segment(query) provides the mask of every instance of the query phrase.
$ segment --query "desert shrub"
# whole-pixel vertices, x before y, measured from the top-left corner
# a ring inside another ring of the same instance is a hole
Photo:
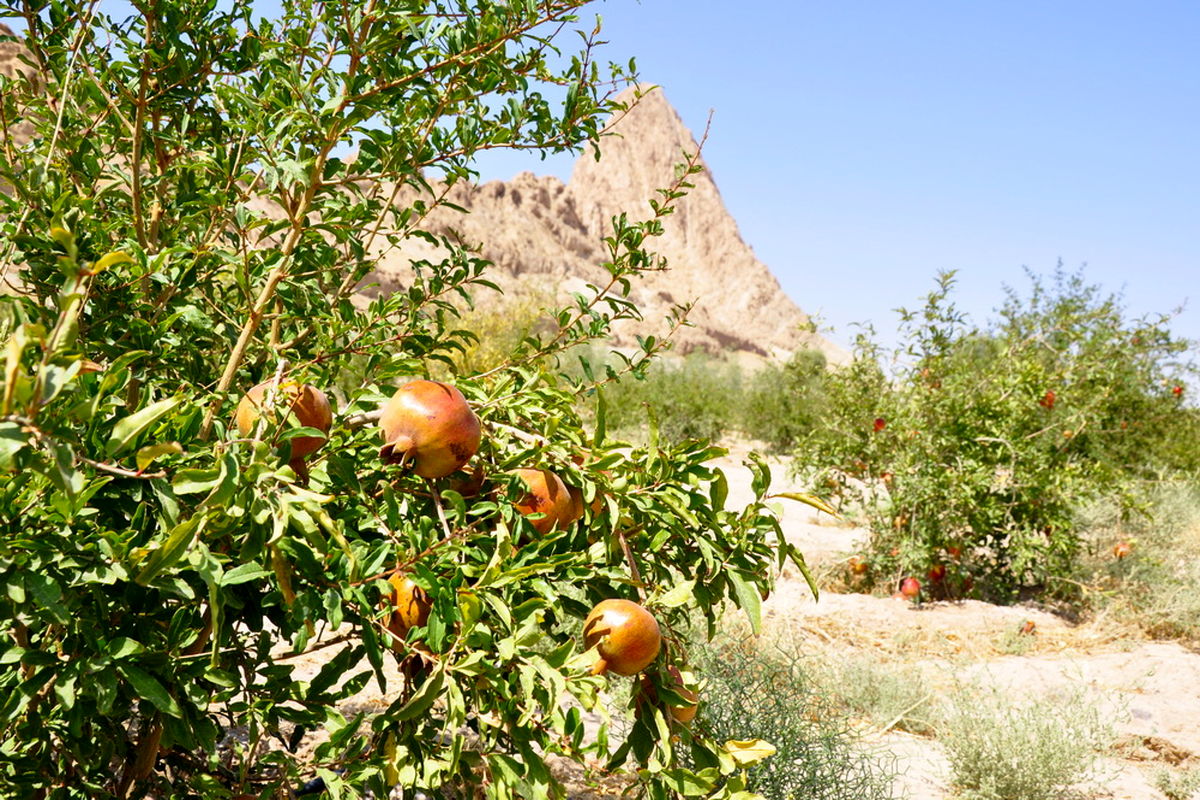
[[[1200,640],[1200,487],[1194,481],[1180,480],[1148,483],[1133,495],[1134,503],[1125,504],[1109,499],[1095,501],[1080,512],[1080,526],[1086,531],[1084,551],[1075,576],[1078,583],[1090,589],[1085,599],[1091,609],[1133,624],[1155,637]],[[1122,543],[1129,546],[1129,554],[1119,558],[1114,551]]]
[[[830,700],[808,674],[812,665],[792,651],[777,647],[762,649],[755,643],[723,640],[696,653],[696,663],[705,681],[701,711],[696,723],[717,739],[755,737],[772,743],[778,750],[772,758],[749,771],[748,788],[771,800],[860,800],[892,798],[894,770],[890,757],[864,748],[850,728],[844,710]]]
[[[1162,768],[1155,773],[1154,780],[1155,787],[1169,800],[1196,800],[1200,795],[1200,769],[1186,769],[1177,771],[1166,768]]]
[[[824,393],[824,375],[827,368],[825,356],[817,350],[799,350],[784,365],[766,364],[743,379],[742,398],[736,409],[741,411],[737,426],[753,439],[766,443],[774,452],[790,451],[804,435],[808,434],[826,413],[826,399]]]
[[[933,732],[933,696],[926,686],[919,669],[911,665],[885,662],[866,654],[845,653],[825,658],[810,670],[813,682],[823,696],[855,717],[868,720],[876,730],[898,729],[924,735]]]
[[[995,321],[983,327],[971,323],[952,303],[953,274],[943,275],[920,311],[901,311],[900,345],[887,353],[866,333],[858,340],[853,364],[828,374],[826,414],[796,449],[797,463],[824,490],[858,502],[871,532],[871,575],[886,582],[904,574],[926,575],[932,567],[945,567],[946,575],[925,585],[929,596],[976,594],[1007,601],[1028,593],[1072,590],[1063,579],[1071,574],[1081,544],[1078,508],[1100,494],[1120,495],[1126,481],[1195,467],[1196,452],[1162,444],[1193,429],[1194,410],[1185,405],[1182,377],[1192,371],[1191,363],[1179,363],[1188,343],[1169,334],[1169,317],[1127,318],[1119,299],[1060,269],[1049,281],[1033,275],[1027,297],[1011,290]]]
[[[1109,749],[1115,736],[1111,721],[1106,720],[1096,702],[1079,689],[1068,696],[1012,699],[993,686],[976,685],[959,688],[950,700],[937,734],[950,762],[954,783],[969,800],[1060,800],[1074,796],[1073,792],[1096,779],[1100,755]]]
[[[488,373],[453,372],[470,338],[457,324],[467,297],[488,286],[488,263],[456,239],[421,227],[450,185],[472,177],[471,156],[492,146],[551,152],[599,142],[604,117],[624,105],[611,94],[632,76],[596,61],[597,28],[575,17],[583,2],[290,3],[280,19],[263,19],[246,0],[223,3],[160,0],[115,19],[94,2],[0,3],[24,22],[29,58],[47,88],[2,76],[4,121],[31,125],[28,144],[6,144],[0,162],[0,261],[13,294],[0,298],[5,365],[0,386],[0,796],[70,798],[283,796],[316,773],[335,798],[452,789],[496,798],[561,796],[547,759],[657,766],[636,776],[654,796],[714,793],[737,769],[730,747],[646,712],[625,749],[586,737],[580,708],[595,708],[608,678],[591,675],[580,629],[591,605],[604,598],[644,599],[666,632],[663,663],[680,657],[673,629],[698,613],[713,631],[723,600],[751,607],[789,550],[763,502],[726,510],[708,444],[626,447],[583,425],[574,403],[599,383],[559,373],[555,356],[633,315],[629,284],[658,263],[647,248],[699,166],[691,153],[642,222],[619,215],[606,242],[610,287],[560,310]],[[397,383],[445,368],[479,418],[483,439],[472,461],[486,482],[474,492],[451,476],[418,478],[406,457],[384,464],[375,419]],[[235,403],[251,385],[335,387],[330,431],[299,427],[267,412],[246,431],[230,423]],[[541,535],[515,506],[527,493],[511,469],[548,467],[604,508]],[[365,302],[353,296],[383,252],[415,238],[441,255],[413,262],[403,290]],[[405,574],[428,600],[397,632],[390,580]],[[344,702],[373,680],[391,704],[368,712]],[[328,439],[305,459],[292,458],[300,436]],[[327,655],[315,676],[300,673],[298,656]],[[680,751],[705,763],[699,771],[680,762]]]

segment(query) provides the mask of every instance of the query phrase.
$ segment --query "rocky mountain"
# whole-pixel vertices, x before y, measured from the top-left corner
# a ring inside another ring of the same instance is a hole
[[[500,284],[510,293],[526,290],[564,294],[607,281],[601,238],[611,233],[610,218],[626,210],[633,219],[651,216],[650,199],[671,183],[685,152],[694,153],[699,145],[659,88],[645,92],[628,113],[610,127],[614,135],[603,138],[599,161],[589,152],[578,159],[569,182],[525,172],[508,182],[494,181],[479,186],[456,184],[447,198],[470,213],[441,209],[431,213],[427,227],[441,233],[453,233],[466,242],[482,243],[482,255],[495,263]],[[832,362],[846,358],[843,349],[806,329],[810,320],[782,290],[776,278],[741,237],[708,170],[692,177],[693,188],[664,223],[664,235],[649,245],[667,259],[668,269],[635,282],[632,298],[643,311],[644,321],[625,325],[616,331],[616,344],[631,344],[636,334],[662,334],[666,329],[664,317],[676,303],[696,302],[688,320],[694,325],[677,333],[677,351],[703,350],[716,354],[778,359],[801,347],[821,349]],[[436,257],[430,245],[415,241],[383,254],[373,278],[381,291],[395,291],[407,283],[410,259]],[[623,99],[633,102],[635,89],[630,88]]]

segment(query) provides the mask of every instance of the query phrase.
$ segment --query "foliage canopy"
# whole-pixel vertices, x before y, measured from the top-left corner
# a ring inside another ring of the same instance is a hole
[[[713,627],[722,600],[744,607],[754,621],[773,566],[795,551],[771,544],[779,526],[763,505],[769,474],[756,465],[756,504],[726,509],[724,476],[704,463],[716,450],[701,442],[628,448],[605,438],[603,415],[585,432],[573,400],[646,365],[662,341],[606,371],[568,378],[555,365],[569,347],[603,336],[613,320],[638,314],[626,296],[639,273],[661,266],[646,247],[699,166],[691,153],[643,222],[619,216],[607,241],[609,282],[590,288],[488,372],[453,374],[471,335],[455,323],[475,292],[493,290],[486,260],[452,237],[423,228],[424,218],[485,148],[514,148],[546,153],[597,143],[632,68],[596,62],[599,28],[578,21],[583,0],[291,3],[281,20],[261,19],[248,1],[145,0],[129,18],[109,18],[95,2],[0,3],[23,27],[32,78],[3,78],[2,123],[33,125],[29,142],[6,138],[0,168],[0,259],[10,291],[0,304],[0,335],[6,341],[0,419],[0,794],[33,797],[280,795],[317,773],[334,797],[469,785],[492,797],[551,797],[562,791],[546,764],[550,758],[632,765],[650,795],[735,795],[754,756],[673,723],[661,708],[639,703],[633,732],[619,748],[585,733],[581,709],[596,708],[606,679],[590,676],[579,625],[593,603],[610,596],[644,600],[670,635],[650,678],[688,657],[674,626],[697,612]],[[463,391],[483,423],[483,491],[473,497],[382,464],[371,418],[397,381],[436,370]],[[302,467],[289,464],[289,440],[320,431],[264,423],[247,437],[228,422],[237,398],[251,385],[287,377],[331,392],[335,419],[326,445]],[[543,537],[512,507],[522,490],[507,473],[520,465],[551,468],[600,508]],[[405,291],[363,302],[355,295],[384,253],[415,237],[440,247],[445,259],[414,263]],[[387,578],[404,572],[429,594],[434,612],[402,642],[387,636]],[[374,715],[343,716],[338,705],[372,681],[385,688],[391,704]],[[299,677],[297,659],[336,646],[315,676]],[[309,734],[321,734],[310,756],[296,754]]]

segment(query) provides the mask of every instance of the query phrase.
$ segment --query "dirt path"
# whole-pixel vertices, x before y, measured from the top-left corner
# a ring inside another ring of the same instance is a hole
[[[1120,741],[1116,755],[1105,762],[1104,796],[1120,800],[1148,800],[1165,797],[1153,787],[1154,772],[1165,766],[1200,767],[1200,655],[1174,643],[1145,641],[1129,631],[1103,622],[1074,625],[1051,613],[1028,607],[1001,607],[975,601],[913,605],[903,601],[860,594],[824,593],[817,603],[797,576],[786,574],[764,606],[764,636],[782,638],[803,649],[828,652],[832,657],[868,654],[884,662],[910,666],[941,694],[959,682],[975,680],[998,687],[1017,701],[1083,688],[1114,723]],[[946,754],[935,738],[892,731],[872,739],[896,755],[903,773],[897,787],[916,800],[935,800],[953,797]],[[865,539],[866,531],[844,527],[802,505],[790,503],[782,508],[784,534],[819,569],[855,550]],[[719,462],[730,481],[729,505],[751,501],[750,476],[737,452]],[[799,490],[790,483],[785,464],[772,460],[772,491]],[[1014,637],[1027,620],[1035,631],[1021,641]]]

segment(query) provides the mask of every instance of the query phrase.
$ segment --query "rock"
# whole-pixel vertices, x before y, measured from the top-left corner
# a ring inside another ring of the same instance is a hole
[[[447,200],[469,211],[465,214],[442,208],[430,213],[426,227],[467,244],[481,244],[481,251],[501,275],[492,275],[510,294],[527,287],[556,289],[560,300],[590,284],[604,286],[609,276],[600,265],[608,258],[602,239],[611,233],[611,218],[626,210],[632,219],[647,219],[653,214],[649,201],[674,181],[676,166],[699,146],[659,88],[640,96],[630,87],[617,99],[633,104],[628,113],[610,125],[611,134],[603,138],[599,161],[592,150],[581,156],[567,185],[554,177],[521,173],[509,182],[494,181],[478,186],[460,183],[451,189]],[[681,330],[676,338],[678,352],[701,351],[781,360],[800,347],[821,349],[832,363],[845,362],[846,351],[806,329],[809,317],[783,292],[777,280],[743,240],[708,171],[690,177],[693,188],[664,221],[664,236],[650,240],[649,247],[667,260],[667,270],[650,273],[633,284],[632,297],[645,319],[617,326],[613,344],[631,346],[638,336],[665,332],[664,318],[676,304],[696,301],[689,318],[694,327]],[[384,292],[403,288],[411,278],[410,261],[415,258],[437,259],[437,250],[424,241],[408,240],[399,248],[381,252],[380,264],[372,277]],[[414,196],[399,192],[400,203]]]

